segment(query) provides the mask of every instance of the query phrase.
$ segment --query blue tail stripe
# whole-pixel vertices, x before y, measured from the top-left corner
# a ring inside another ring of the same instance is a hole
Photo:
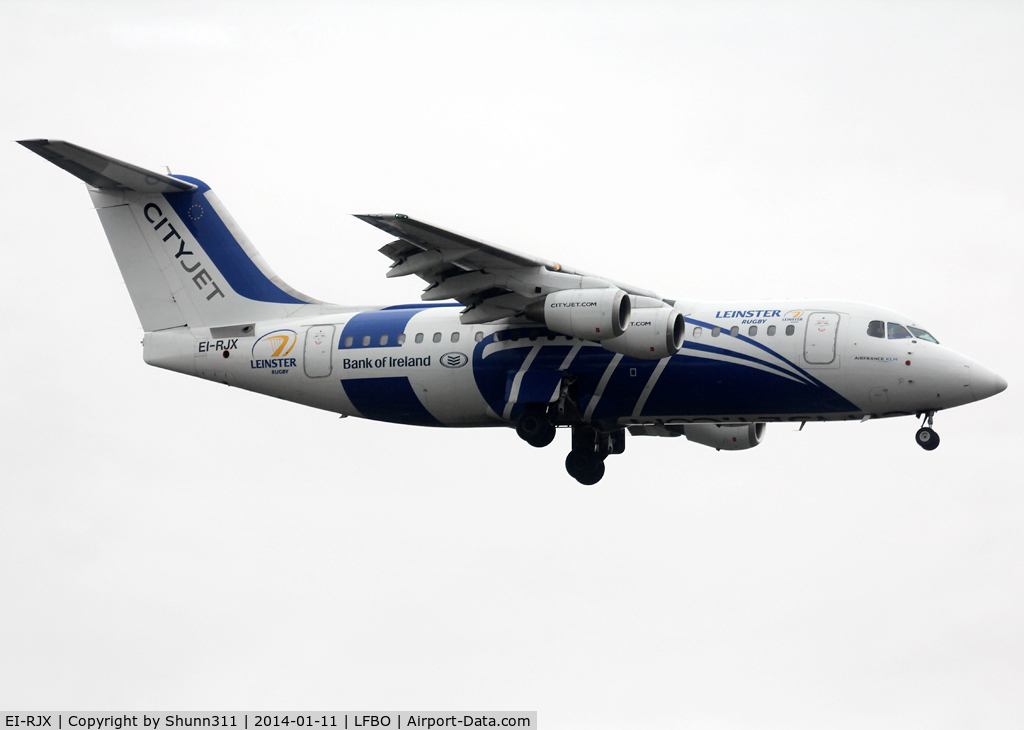
[[[236,293],[249,299],[266,302],[289,304],[303,304],[308,303],[283,291],[260,270],[227,228],[205,198],[205,192],[211,188],[200,180],[176,174],[174,177],[199,186],[195,191],[164,194],[165,198],[199,244]]]

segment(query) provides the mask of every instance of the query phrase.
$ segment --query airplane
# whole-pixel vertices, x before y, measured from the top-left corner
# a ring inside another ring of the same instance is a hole
[[[912,416],[922,419],[915,441],[927,451],[940,445],[932,423],[936,412],[991,397],[1007,389],[1006,379],[944,346],[914,319],[877,306],[841,301],[788,301],[703,302],[665,299],[654,292],[448,231],[401,214],[355,216],[394,238],[379,250],[392,262],[386,277],[417,276],[427,284],[419,303],[380,307],[341,306],[320,301],[291,288],[270,269],[207,184],[193,177],[157,173],[63,141],[33,138],[19,143],[85,182],[143,328],[143,359],[151,365],[349,416],[402,424],[441,427],[509,427],[533,447],[549,446],[559,428],[571,429],[571,448],[564,463],[568,474],[586,486],[604,477],[606,456],[624,453],[627,435],[678,438],[729,452],[760,446],[768,423],[859,420]]]

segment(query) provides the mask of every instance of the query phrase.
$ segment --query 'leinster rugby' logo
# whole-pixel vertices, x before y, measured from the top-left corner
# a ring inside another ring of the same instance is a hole
[[[297,336],[294,330],[282,329],[265,334],[253,344],[250,368],[260,370],[268,370],[271,375],[287,375],[290,369],[296,367],[296,358],[288,357],[297,343]]]
[[[289,355],[296,343],[297,339],[295,331],[288,329],[282,329],[265,334],[254,343],[252,350],[253,358],[264,357],[277,358]]]
[[[441,365],[448,368],[458,368],[467,364],[469,359],[465,354],[458,352],[451,352],[440,356],[439,360]]]

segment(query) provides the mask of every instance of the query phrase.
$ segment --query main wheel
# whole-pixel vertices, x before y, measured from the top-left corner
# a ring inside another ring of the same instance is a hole
[[[546,446],[552,442],[556,433],[556,426],[543,414],[525,413],[516,424],[517,435],[531,445],[538,448]]]
[[[939,446],[940,440],[939,435],[933,429],[926,427],[922,427],[917,432],[915,437],[917,444],[926,450],[930,451],[935,449]]]
[[[530,445],[539,447],[546,446],[555,439],[555,426],[545,414],[535,414],[525,413],[515,426],[515,431],[521,439]]]
[[[552,424],[548,423],[548,428],[537,435],[527,440],[530,445],[539,448],[547,446],[554,440],[557,428]]]
[[[605,466],[602,459],[598,455],[587,452],[570,451],[565,462],[567,472],[581,484],[589,486],[598,483],[605,474]]]

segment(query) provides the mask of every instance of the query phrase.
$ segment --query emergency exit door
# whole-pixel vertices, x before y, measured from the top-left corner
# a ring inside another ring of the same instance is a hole
[[[828,312],[815,312],[808,317],[805,339],[805,347],[804,356],[807,363],[812,364],[829,364],[835,361],[836,353],[836,340],[840,314]]]
[[[307,376],[313,378],[325,377],[330,375],[332,371],[332,357],[334,329],[333,325],[311,326],[307,331],[304,349],[304,369]]]

